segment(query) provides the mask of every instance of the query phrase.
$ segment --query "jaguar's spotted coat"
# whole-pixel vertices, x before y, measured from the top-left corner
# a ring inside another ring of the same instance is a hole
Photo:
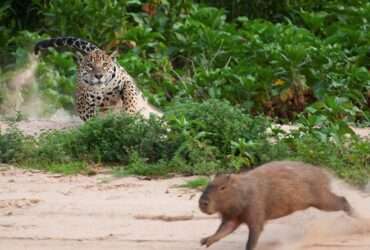
[[[109,110],[116,111],[124,111],[131,114],[139,113],[148,119],[151,113],[159,116],[163,114],[151,105],[150,105],[136,85],[133,79],[120,64],[117,63],[114,56],[108,54],[93,44],[78,38],[70,37],[59,37],[41,41],[37,43],[34,50],[37,55],[41,50],[45,50],[50,47],[59,48],[68,48],[76,51],[78,65],[77,82],[77,89],[75,97],[76,111],[82,120],[87,120],[95,116],[100,112],[104,112]]]

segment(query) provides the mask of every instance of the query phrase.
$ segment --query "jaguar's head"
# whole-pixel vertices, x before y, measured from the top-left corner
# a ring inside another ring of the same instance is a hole
[[[82,81],[87,84],[92,85],[96,85],[108,83],[110,81],[115,77],[116,71],[116,63],[114,55],[110,55],[105,52],[101,50],[95,50],[83,56],[79,56],[78,60],[79,66],[79,76]]]

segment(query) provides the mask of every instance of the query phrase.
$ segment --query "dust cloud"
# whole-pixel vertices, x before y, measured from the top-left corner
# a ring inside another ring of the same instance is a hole
[[[28,64],[23,68],[13,72],[9,79],[5,80],[4,99],[0,105],[0,129],[4,131],[9,127],[9,121],[14,120],[19,116],[21,116],[16,126],[27,134],[32,135],[38,134],[44,130],[65,128],[66,127],[72,127],[81,122],[79,118],[62,109],[57,110],[52,114],[45,115],[45,111],[50,104],[49,104],[42,98],[37,86],[36,75],[37,67],[39,63],[38,57],[30,53],[28,56],[29,60]],[[24,94],[25,89],[28,92],[26,98]]]
[[[355,212],[353,216],[349,216],[343,212],[325,212],[314,209],[309,209],[292,215],[276,222],[280,226],[280,230],[274,230],[274,233],[265,238],[265,245],[261,245],[257,250],[263,249],[268,250],[309,250],[358,249],[370,250],[370,193],[353,187],[346,183],[336,178],[332,177],[332,190],[337,194],[345,197],[353,207]],[[289,226],[288,232],[284,230],[284,225]],[[275,245],[270,243],[275,241]]]
[[[0,107],[1,114],[8,117],[11,116],[15,116],[17,112],[21,112],[22,108],[28,106],[24,104],[24,99],[22,91],[25,87],[33,86],[32,85],[35,81],[35,75],[38,63],[36,57],[32,55],[29,55],[29,63],[24,68],[12,73],[12,75],[9,80],[6,81],[4,91],[4,99]]]
[[[36,83],[36,75],[37,67],[39,63],[38,56],[31,53],[28,56],[29,62],[25,67],[14,72],[10,78],[6,81],[5,94],[5,99],[0,107],[0,115],[4,117],[14,117],[18,112],[30,120],[49,118],[50,120],[63,121],[70,121],[76,119],[69,112],[62,110],[57,110],[54,114],[46,116],[44,113],[45,108],[49,105],[47,102],[42,99]],[[33,88],[34,91],[29,91],[28,97],[24,97],[23,92],[26,88]]]

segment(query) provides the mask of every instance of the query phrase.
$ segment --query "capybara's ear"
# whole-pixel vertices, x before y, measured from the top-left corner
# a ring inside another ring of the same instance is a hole
[[[228,176],[228,180],[231,182],[235,181],[237,178],[237,174],[229,174]]]
[[[223,173],[218,172],[214,175],[214,178],[218,177],[224,174],[221,174]]]
[[[233,174],[227,174],[225,175],[227,180],[229,181],[231,179],[231,175]]]

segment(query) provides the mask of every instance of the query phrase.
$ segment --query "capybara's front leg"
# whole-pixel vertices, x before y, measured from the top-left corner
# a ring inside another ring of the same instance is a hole
[[[201,245],[206,245],[206,247],[208,247],[214,243],[225,237],[230,234],[238,228],[241,223],[237,220],[227,220],[229,221],[223,220],[216,233],[208,237],[203,238],[201,241]]]
[[[259,225],[248,225],[249,229],[249,234],[248,241],[246,245],[246,250],[251,250],[255,249],[258,239],[263,229],[263,226]]]

